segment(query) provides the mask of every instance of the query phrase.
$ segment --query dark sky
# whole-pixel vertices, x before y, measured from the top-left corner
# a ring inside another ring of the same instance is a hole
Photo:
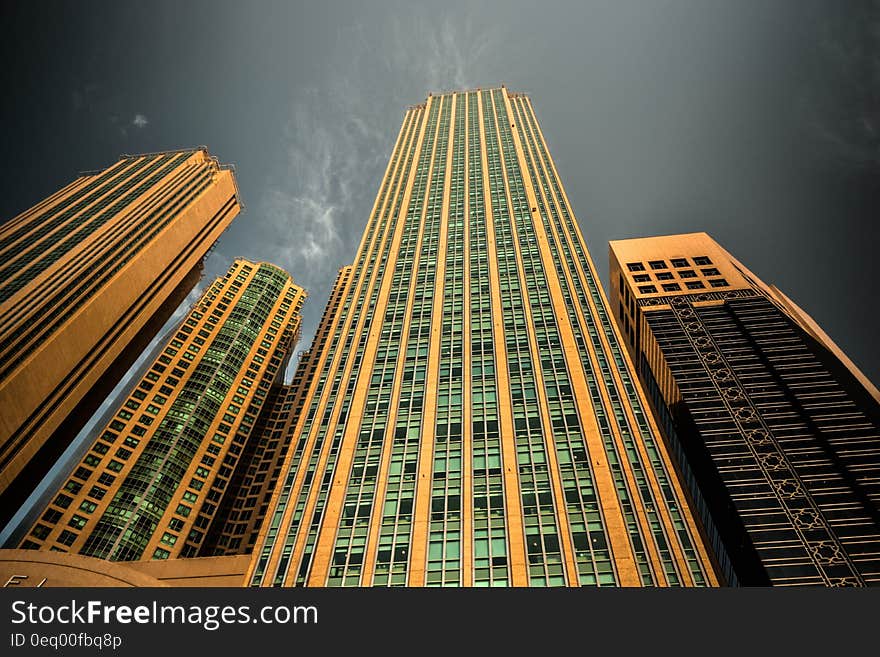
[[[352,261],[406,105],[421,102],[428,92],[504,83],[512,90],[529,92],[602,279],[606,279],[609,239],[705,230],[766,281],[779,286],[818,321],[874,382],[880,382],[875,269],[879,232],[875,223],[880,195],[880,2],[797,1],[487,2],[174,2],[50,3],[20,0],[2,3],[2,62],[0,220],[8,220],[88,169],[107,167],[120,155],[205,144],[222,162],[235,164],[246,209],[220,241],[208,264],[209,278],[222,273],[235,256],[267,260],[284,267],[312,293],[305,312],[304,339],[310,342],[337,267]]]

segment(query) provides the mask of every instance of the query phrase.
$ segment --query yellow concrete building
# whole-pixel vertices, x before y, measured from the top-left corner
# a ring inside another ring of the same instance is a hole
[[[266,520],[260,532],[247,581],[252,586],[708,586],[720,583],[620,335],[528,97],[502,88],[433,95],[407,110],[347,283],[334,311],[327,313],[327,339],[310,354],[315,374],[304,378],[305,397]]]
[[[99,430],[89,450],[76,465],[20,543],[20,548],[69,552],[115,561],[128,561],[202,556],[205,537],[214,523],[223,527],[236,506],[227,505],[218,513],[238,468],[248,468],[249,460],[241,461],[242,453],[265,451],[269,446],[250,444],[260,438],[253,433],[272,386],[280,381],[299,332],[301,308],[307,294],[284,271],[273,265],[239,259],[205,291],[106,425]]]
[[[0,477],[0,522],[9,519],[198,280],[204,256],[241,210],[234,175],[203,148],[125,157],[103,171],[85,173],[52,196],[0,226]]]

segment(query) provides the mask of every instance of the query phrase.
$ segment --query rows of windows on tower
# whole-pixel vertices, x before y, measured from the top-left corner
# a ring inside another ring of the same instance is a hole
[[[407,109],[354,260],[340,269],[311,346],[302,351],[289,383],[283,376],[297,343],[306,291],[277,265],[240,259],[209,286],[145,361],[27,516],[6,546],[121,563],[157,577],[183,564],[210,564],[179,582],[202,583],[219,574],[241,586],[865,586],[880,583],[880,394],[814,321],[779,289],[766,284],[704,233],[611,242],[608,294],[603,289],[529,97],[501,87],[439,94]],[[122,158],[112,167],[80,178],[0,228],[2,339],[0,355],[0,493],[10,517],[199,279],[203,258],[241,209],[234,174],[202,148]]]

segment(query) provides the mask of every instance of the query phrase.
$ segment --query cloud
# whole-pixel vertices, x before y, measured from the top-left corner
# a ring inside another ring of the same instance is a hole
[[[137,113],[132,121],[132,125],[140,129],[144,128],[149,122],[146,116],[142,114]]]
[[[368,217],[372,199],[382,174],[382,168],[394,137],[379,129],[360,88],[349,80],[340,78],[323,90],[312,89],[292,101],[290,118],[284,132],[286,162],[278,180],[265,191],[257,211],[260,217],[258,229],[267,233],[265,259],[285,268],[298,284],[309,290],[310,299],[304,310],[303,334],[300,348],[306,348],[312,338],[338,269],[352,260]]]
[[[418,13],[395,17],[391,24],[392,35],[390,47],[386,49],[386,65],[395,76],[403,74],[410,79],[420,79],[424,81],[425,92],[455,91],[476,87],[482,82],[473,78],[473,71],[482,69],[482,61],[497,48],[500,42],[501,36],[498,26],[478,27],[464,16],[462,22],[453,22],[448,16],[440,21]],[[496,86],[501,80],[482,81]]]
[[[339,268],[353,262],[407,105],[423,101],[427,93],[475,86],[468,72],[497,44],[497,33],[478,30],[466,20],[458,27],[447,19],[437,26],[417,10],[406,16],[382,25],[380,34],[360,23],[340,28],[335,58],[324,63],[322,86],[299,91],[290,103],[289,118],[281,137],[286,160],[278,176],[260,193],[260,202],[249,210],[264,245],[259,256],[286,269],[310,294],[303,311],[302,337],[298,349],[309,347]],[[288,376],[296,365],[293,358]]]

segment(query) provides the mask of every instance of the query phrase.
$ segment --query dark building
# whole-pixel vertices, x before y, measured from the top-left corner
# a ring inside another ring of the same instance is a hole
[[[880,408],[878,391],[810,317],[775,287],[767,285],[704,233],[615,241],[610,244],[611,301],[622,333],[684,479],[688,482],[694,511],[700,516],[728,580],[745,585],[880,585]]]

